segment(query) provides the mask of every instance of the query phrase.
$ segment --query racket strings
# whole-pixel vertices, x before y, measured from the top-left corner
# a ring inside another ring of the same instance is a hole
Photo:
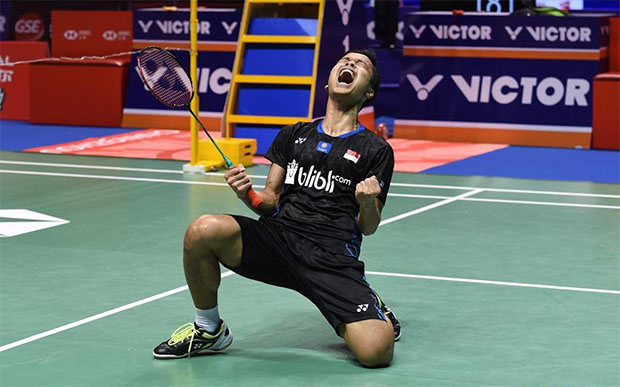
[[[142,71],[144,80],[157,98],[165,104],[178,107],[187,105],[191,101],[193,90],[191,81],[179,63],[169,54],[164,51],[157,49],[147,50],[140,53],[138,57],[138,65]]]

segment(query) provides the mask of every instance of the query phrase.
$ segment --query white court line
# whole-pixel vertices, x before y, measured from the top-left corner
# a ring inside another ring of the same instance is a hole
[[[399,277],[419,279],[444,281],[481,284],[507,286],[547,289],[595,293],[616,294],[620,294],[620,290],[613,290],[589,288],[573,287],[560,286],[536,284],[510,282],[483,280],[448,277],[431,276],[395,273],[370,271],[366,271],[366,274],[385,276]]]
[[[112,315],[146,304],[174,294],[179,293],[188,289],[188,285],[186,285],[168,291],[157,294],[153,296],[100,313],[56,328],[28,337],[0,347],[0,353],[13,348],[38,340],[42,338],[62,332],[103,318]],[[222,279],[235,273],[231,271],[230,271],[221,274]]]
[[[147,178],[100,175],[72,174],[51,172],[28,171],[14,170],[0,170],[0,173],[12,174],[31,175],[94,179],[147,182],[193,185],[215,186],[228,187],[227,183],[210,182],[186,180],[174,180]],[[402,197],[421,198],[444,199],[452,201],[456,200],[500,203],[519,204],[526,204],[546,206],[578,207],[583,208],[594,208],[618,210],[620,206],[612,206],[591,204],[571,203],[543,202],[496,199],[478,198],[467,198],[469,193],[467,193],[453,197],[426,195],[407,194],[389,193],[388,196]],[[478,191],[475,193],[491,190],[486,188],[477,188],[469,192]],[[253,184],[254,188],[264,188],[264,186]],[[413,210],[413,215],[419,210]]]
[[[380,222],[379,226],[385,225],[402,219],[408,217],[439,207],[469,196],[477,194],[484,191],[483,189],[477,189],[441,201],[404,213],[387,219]]]
[[[485,191],[496,192],[534,194],[547,195],[570,196],[576,196],[602,198],[613,198],[620,199],[620,195],[583,193],[575,192],[551,191],[523,190],[462,186],[441,185],[402,183],[391,182],[391,187],[401,187],[435,189],[464,190],[484,189]],[[47,163],[39,162],[14,161],[8,160],[0,160],[0,163],[19,165],[32,165],[56,167],[111,170],[132,171],[158,173],[183,173],[183,171],[140,168],[114,167],[98,165],[80,164]],[[226,173],[208,172],[206,176],[224,176]],[[247,175],[252,178],[259,178],[266,179],[267,175]]]
[[[103,170],[132,171],[150,173],[157,173],[184,174],[183,170],[160,169],[142,168],[120,167],[97,165],[71,164],[57,163],[30,162],[18,161],[0,160],[0,164],[35,166],[42,166],[66,168],[86,169]],[[225,173],[208,172],[204,175],[221,176],[225,176]],[[268,176],[258,175],[247,175],[252,178],[265,178]]]
[[[486,191],[492,192],[511,193],[529,194],[548,195],[567,196],[584,197],[609,198],[620,199],[620,195],[602,194],[582,193],[576,192],[554,191],[521,190],[513,189],[486,188],[482,187],[455,186],[433,185],[420,184],[400,183],[391,183],[391,186],[397,186],[415,188],[449,189],[452,190],[468,190],[482,188]]]
[[[44,166],[66,168],[91,169],[100,170],[134,171],[138,172],[157,173],[163,173],[182,174],[185,173],[181,170],[158,169],[142,168],[120,167],[97,165],[71,164],[57,163],[32,162],[18,161],[0,160],[0,164],[20,165],[33,166]]]
[[[56,334],[103,318],[127,310],[155,301],[180,292],[187,290],[189,286],[185,285],[132,303],[70,323],[17,341],[0,347],[0,353],[13,348]],[[574,287],[548,285],[510,282],[483,280],[461,278],[432,276],[408,274],[371,271],[364,272],[370,275],[386,276],[441,281],[506,286],[570,291],[581,292],[611,294],[620,294],[620,291],[614,290]],[[231,270],[222,274],[221,277],[224,278],[234,274]]]
[[[620,206],[600,205],[594,204],[572,203],[538,201],[527,201],[503,199],[481,198],[473,198],[468,197],[457,199],[460,201],[487,202],[496,203],[523,204],[531,205],[554,206],[574,207],[591,208],[596,208],[620,210]],[[424,195],[412,194],[389,193],[388,196],[400,197],[432,199],[449,199],[453,197],[447,196]]]
[[[154,179],[152,178],[126,177],[120,176],[94,175],[57,173],[51,172],[26,171],[8,170],[0,170],[0,173],[14,174],[33,175],[63,177],[109,180],[132,181],[166,183],[192,185],[223,186],[228,187],[228,183],[208,182],[201,181],[179,180]],[[265,188],[261,185],[252,185],[256,188]]]
[[[552,202],[527,201],[513,200],[501,199],[479,198],[467,198],[461,200],[468,201],[486,202],[499,203],[520,204],[539,205],[548,206],[575,207],[590,208],[611,209],[620,210],[620,206],[599,205],[591,204],[572,203]]]

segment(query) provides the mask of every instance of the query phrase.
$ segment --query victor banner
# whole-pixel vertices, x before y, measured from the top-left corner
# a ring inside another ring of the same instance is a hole
[[[607,66],[608,19],[604,17],[586,16],[566,18],[550,17],[530,17],[503,15],[456,15],[418,12],[405,15],[403,68],[398,91],[389,91],[383,96],[379,114],[396,117],[395,136],[445,140],[507,143],[512,144],[581,147],[589,147],[592,124],[592,84],[594,76]]]

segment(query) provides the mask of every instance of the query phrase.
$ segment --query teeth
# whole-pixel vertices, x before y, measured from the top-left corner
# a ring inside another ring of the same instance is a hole
[[[349,69],[344,69],[341,71],[341,75],[342,74],[346,72],[350,73],[352,77],[354,75],[352,71]]]

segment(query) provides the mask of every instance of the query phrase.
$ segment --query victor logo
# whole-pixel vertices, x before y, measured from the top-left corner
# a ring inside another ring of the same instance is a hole
[[[223,21],[222,20],[222,25],[226,31],[228,35],[232,35],[232,34],[237,26],[238,24],[238,22],[233,22],[233,23],[229,25],[227,22]]]
[[[546,106],[553,106],[562,102],[566,106],[588,106],[587,95],[590,91],[590,80],[579,78],[569,78],[563,81],[555,77],[548,77],[541,79],[534,77],[524,77],[516,78],[506,75],[498,77],[474,75],[467,78],[459,74],[455,74],[450,77],[461,93],[469,103],[488,103],[492,101],[501,104],[508,104],[518,101],[526,106],[536,102]],[[439,74],[434,76],[424,85],[415,74],[407,74],[407,78],[417,94],[417,98],[421,101],[426,100],[431,91],[440,83],[444,76]]]
[[[496,102],[502,104],[510,104],[520,96],[520,102],[525,105],[532,104],[535,96],[538,102],[546,106],[553,106],[564,100],[564,106],[588,106],[586,96],[590,89],[590,83],[587,79],[571,78],[567,79],[565,84],[557,78],[553,77],[544,78],[540,81],[534,77],[522,77],[518,80],[510,76],[501,76],[495,79],[490,76],[472,76],[469,82],[461,75],[451,75],[452,79],[469,103],[488,103],[491,98]]]
[[[153,23],[153,20],[149,20],[148,22],[143,22],[142,20],[138,20],[138,23],[144,33],[148,33],[149,30]]]
[[[407,78],[416,92],[417,92],[417,98],[422,101],[427,99],[430,93],[437,85],[443,79],[443,75],[435,75],[424,85],[415,74],[407,74]]]
[[[568,27],[560,26],[562,27],[551,26],[547,27],[543,26],[527,26],[526,29],[535,41],[548,41],[552,42],[556,41],[565,42],[563,41],[576,42],[578,41],[583,42],[591,42],[591,29],[587,27]]]
[[[523,27],[520,26],[513,30],[509,26],[505,26],[505,29],[510,36],[511,40],[516,40],[521,31],[522,31]]]
[[[411,25],[409,26],[416,39],[420,39],[420,38],[422,34],[426,28],[426,25],[423,25],[418,28],[417,28],[413,25]]]
[[[354,0],[337,0],[337,4],[342,18],[342,22],[344,26],[348,25],[349,19],[349,14],[350,14],[353,3]]]
[[[187,20],[182,21],[178,20],[157,20],[156,23],[162,33],[167,34],[180,35],[185,34],[189,34],[190,26],[190,22]],[[206,35],[210,35],[210,22],[206,21],[197,21],[197,30],[198,34]]]
[[[492,27],[486,25],[430,25],[430,29],[437,38],[443,40],[491,40]]]

